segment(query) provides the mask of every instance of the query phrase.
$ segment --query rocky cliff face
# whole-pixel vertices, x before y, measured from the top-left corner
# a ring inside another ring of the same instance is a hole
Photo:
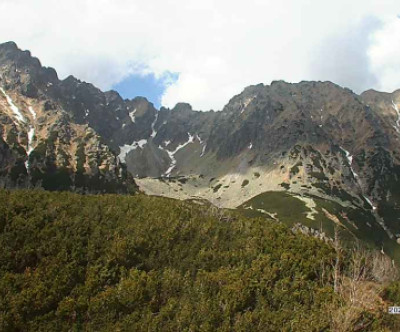
[[[0,175],[0,186],[5,187],[40,187],[51,190],[74,190],[84,192],[128,192],[134,186],[134,182],[127,173],[125,168],[95,128],[80,120],[78,116],[68,108],[63,106],[68,103],[56,95],[62,95],[64,87],[71,80],[59,81],[56,72],[52,69],[42,67],[39,61],[31,56],[29,52],[21,52],[13,42],[0,45]]]
[[[220,112],[197,112],[184,102],[171,109],[162,108],[158,110],[144,98],[138,97],[132,100],[124,100],[114,91],[103,92],[92,85],[71,77],[59,81],[55,70],[44,67],[27,52],[22,52],[12,42],[0,45],[0,177],[2,186],[43,186],[47,188],[111,188],[115,191],[128,186],[125,166],[146,193],[182,198],[205,198],[220,206],[237,207],[258,195],[270,191],[286,191],[292,194],[327,199],[341,206],[367,211],[392,239],[400,236],[399,209],[400,189],[400,90],[393,93],[369,91],[359,95],[330,82],[303,82],[291,84],[280,81],[247,87],[241,94],[234,96]]]

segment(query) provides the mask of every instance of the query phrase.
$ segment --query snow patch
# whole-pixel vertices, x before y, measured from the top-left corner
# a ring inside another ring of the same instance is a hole
[[[244,100],[244,102],[240,101],[241,109],[240,114],[241,114],[245,111],[247,107],[255,97],[256,96],[251,96],[253,97],[250,97]]]
[[[35,130],[33,126],[30,126],[30,130],[28,132],[28,148],[27,153],[29,157],[30,154],[33,150],[32,144],[34,139],[35,134]]]
[[[136,147],[143,148],[143,146],[147,143],[147,139],[142,139],[136,142],[133,143],[136,144]]]
[[[155,119],[154,120],[151,125],[152,133],[151,132],[151,137],[153,138],[157,135],[157,131],[155,129],[155,125],[157,121],[158,117],[158,112],[156,111]]]
[[[392,106],[395,111],[396,111],[398,119],[397,117],[397,119],[394,126],[393,126],[398,133],[400,133],[400,110],[399,110],[397,105],[395,104],[393,100],[392,101]]]
[[[203,144],[203,140],[201,138],[197,133],[195,136],[197,140],[198,140],[201,145]]]
[[[33,120],[36,120],[37,116],[37,114],[31,106],[30,105],[28,109],[29,111],[32,116]]]
[[[202,149],[202,151],[200,157],[203,157],[204,156],[207,145],[208,144],[205,144]]]
[[[133,123],[135,123],[135,114],[137,110],[136,108],[131,112],[130,111],[129,115]]]
[[[351,155],[350,155],[349,151],[345,150],[344,148],[340,147],[341,150],[345,152],[346,157],[348,161],[349,166],[354,178],[355,178],[360,188],[362,192],[362,187],[359,181],[359,177],[352,167],[353,156]],[[370,199],[367,196],[363,195],[364,198],[372,208],[372,210],[376,210],[377,208],[378,207],[374,206]],[[382,227],[384,227],[383,225]]]
[[[198,140],[200,145],[203,145],[202,150],[200,155],[200,159],[205,153],[205,152],[207,145],[201,138],[197,133],[195,136],[197,140]]]
[[[188,144],[193,143],[194,139],[194,135],[193,137],[189,132],[187,133],[189,137],[187,142],[178,145],[176,149],[174,151],[170,151],[159,146],[159,148],[166,151],[169,156],[170,160],[171,160],[170,165],[166,172],[165,171],[164,176],[170,177],[170,175],[172,171],[176,166],[177,160],[176,162],[175,154],[180,150],[187,146]]]
[[[372,208],[374,210],[378,209],[376,208],[378,207],[374,206],[372,202],[367,196],[363,195],[364,198],[367,202]]]
[[[357,173],[353,170],[352,165],[353,157],[354,156],[350,155],[349,151],[346,150],[342,147],[339,148],[345,153],[347,159],[352,173],[354,178],[356,179],[362,191],[362,188],[359,182],[359,177]],[[367,196],[363,195],[364,198],[367,202],[372,208],[372,210],[376,210],[377,208],[378,207],[374,206],[372,202]]]
[[[22,114],[19,110],[17,106],[15,106],[15,105],[10,97],[8,96],[3,88],[0,88],[0,90],[4,95],[5,96],[8,103],[11,109],[19,122],[26,123],[26,120]]]
[[[29,169],[29,157],[33,150],[34,150],[33,145],[33,143],[35,135],[35,131],[34,126],[30,125],[29,130],[27,134],[28,134],[28,142],[27,155],[27,159],[25,162],[25,166],[28,171]]]
[[[339,148],[344,152],[349,165],[351,171],[354,178],[358,178],[358,174],[356,173],[352,167],[353,156],[351,155],[349,151],[346,150],[342,147]]]
[[[29,130],[27,134],[28,138],[27,158],[25,165],[26,168],[29,172],[29,157],[33,150],[34,150],[33,146],[35,135],[35,130],[34,123],[31,123],[29,126]],[[34,109],[30,106],[29,105],[28,110],[33,118],[33,122],[35,122],[37,117],[37,115]]]
[[[134,141],[131,145],[124,144],[126,145],[120,146],[120,153],[118,156],[118,157],[120,161],[125,163],[126,161],[126,157],[129,152],[138,148],[142,149],[147,142],[147,139],[142,139],[138,141]]]

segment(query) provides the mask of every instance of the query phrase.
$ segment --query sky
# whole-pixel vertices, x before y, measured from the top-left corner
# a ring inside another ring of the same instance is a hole
[[[304,80],[330,80],[359,93],[370,88],[390,92],[400,87],[400,4],[398,0],[282,0],[278,1],[262,0],[145,0],[73,0],[65,1],[43,0],[0,0],[0,12],[4,13],[0,22],[0,42],[14,40],[21,49],[28,49],[46,66],[54,67],[62,79],[71,74],[104,90],[115,89],[126,99],[142,94],[157,106],[174,107],[177,102],[188,102],[197,110],[221,110],[234,95],[240,93],[246,86],[261,83],[268,84],[275,79],[294,83]]]
[[[161,77],[157,77],[152,73],[141,74],[141,73],[129,75],[121,81],[113,85],[112,89],[118,91],[120,95],[124,98],[132,99],[137,96],[144,96],[154,104],[159,109],[162,105],[162,96],[171,83],[172,84],[177,81],[180,75],[173,73],[165,72]]]

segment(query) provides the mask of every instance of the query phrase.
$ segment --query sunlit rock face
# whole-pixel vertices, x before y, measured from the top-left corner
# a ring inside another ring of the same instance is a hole
[[[79,118],[79,113],[69,104],[69,100],[75,100],[81,95],[85,95],[86,90],[79,92],[80,88],[68,95],[66,86],[70,85],[71,77],[64,81],[59,81],[55,70],[42,67],[38,59],[32,57],[28,51],[23,52],[13,43],[0,44],[0,186],[8,188],[23,187],[35,187],[53,190],[73,190],[81,192],[130,192],[134,187],[134,183],[115,154],[94,127]],[[89,116],[90,111],[86,108],[82,116]],[[83,90],[90,85],[77,82],[76,86],[83,84]]]

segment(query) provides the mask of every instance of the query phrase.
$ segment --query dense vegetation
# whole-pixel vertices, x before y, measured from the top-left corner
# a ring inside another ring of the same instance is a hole
[[[332,329],[332,312],[343,305],[343,298],[333,292],[332,271],[335,259],[335,250],[330,246],[314,238],[292,233],[285,225],[263,219],[246,219],[237,215],[224,214],[206,205],[138,195],[132,197],[112,195],[96,196],[38,191],[2,191],[0,196],[0,331],[273,331],[319,331]],[[392,323],[374,318],[377,313],[361,315],[369,322],[366,329],[375,330]]]
[[[399,247],[395,239],[391,239],[383,229],[376,221],[374,216],[371,211],[353,207],[344,207],[336,202],[311,195],[303,195],[303,198],[312,200],[315,205],[312,211],[302,200],[300,200],[290,192],[278,192],[270,191],[257,195],[241,205],[238,209],[246,216],[271,217],[265,211],[275,214],[275,217],[290,227],[298,223],[325,233],[332,238],[334,235],[334,230],[336,223],[329,218],[325,213],[328,212],[338,218],[343,227],[341,234],[342,242],[346,243],[350,248],[358,238],[371,248],[379,249],[383,248],[385,252],[400,265],[400,254]],[[311,213],[311,217],[307,216]]]

